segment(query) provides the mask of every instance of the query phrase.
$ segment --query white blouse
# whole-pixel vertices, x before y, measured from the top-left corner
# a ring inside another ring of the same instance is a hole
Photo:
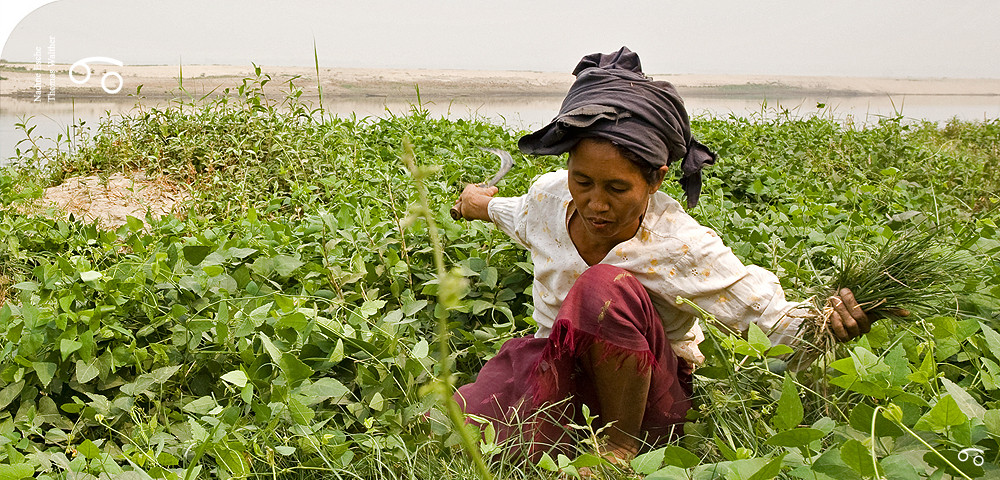
[[[631,272],[647,290],[662,320],[665,332],[676,354],[694,365],[702,364],[704,359],[697,346],[704,338],[695,310],[688,305],[675,303],[676,296],[687,297],[734,331],[745,332],[753,321],[770,337],[772,343],[792,344],[802,318],[810,316],[806,305],[787,301],[776,276],[763,268],[753,265],[745,266],[721,240],[713,230],[702,226],[685,212],[679,203],[663,192],[652,195],[641,225],[634,237],[616,246],[600,263],[614,265]],[[529,251],[534,267],[533,297],[534,305],[533,318],[537,324],[536,337],[548,337],[560,307],[577,278],[588,268],[569,236],[568,222],[575,209],[568,188],[568,172],[562,170],[545,174],[537,179],[525,195],[518,197],[496,197],[490,201],[488,211],[491,221]]]

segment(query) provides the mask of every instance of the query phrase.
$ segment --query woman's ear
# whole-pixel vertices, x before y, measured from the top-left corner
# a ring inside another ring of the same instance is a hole
[[[656,182],[650,186],[649,194],[653,194],[658,191],[669,169],[670,168],[666,165],[660,167],[657,171],[657,178]]]

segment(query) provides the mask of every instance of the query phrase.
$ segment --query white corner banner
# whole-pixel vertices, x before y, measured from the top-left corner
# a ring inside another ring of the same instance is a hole
[[[44,5],[54,2],[58,0],[0,0],[0,42],[0,55],[7,41],[18,24],[31,13]]]

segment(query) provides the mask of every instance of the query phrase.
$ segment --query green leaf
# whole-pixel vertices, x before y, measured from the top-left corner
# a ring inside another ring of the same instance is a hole
[[[274,302],[270,302],[260,306],[251,311],[249,318],[253,326],[257,327],[261,326],[268,317],[274,305]],[[277,362],[277,357],[273,359]]]
[[[752,347],[759,353],[762,354],[772,347],[771,343],[769,339],[756,323],[750,323],[747,333],[747,340]]]
[[[857,375],[864,381],[882,382],[885,376],[890,373],[889,367],[882,362],[880,358],[868,349],[861,346],[857,346],[850,352],[851,356],[854,360],[854,365]]]
[[[77,447],[77,451],[87,459],[94,459],[99,457],[101,453],[100,449],[91,441],[91,440],[87,439]]]
[[[740,480],[745,479],[749,480],[754,474],[764,468],[768,462],[767,458],[758,458],[745,458],[734,461],[728,463],[728,471],[725,477],[730,480]]]
[[[841,450],[838,446],[827,450],[813,463],[812,470],[838,480],[862,480],[861,476],[847,465],[841,458]]]
[[[926,477],[920,475],[908,458],[903,455],[889,455],[878,462],[883,469],[885,474],[885,478],[895,480],[921,480]]]
[[[983,450],[973,447],[969,449],[956,451],[948,449],[940,449],[937,451],[965,475],[972,478],[979,478],[984,476],[985,472],[983,467],[976,464],[976,457],[982,455]],[[955,478],[963,475],[952,468],[934,452],[928,452],[923,456],[923,460],[930,465],[941,469]]]
[[[193,266],[199,265],[205,258],[209,254],[216,248],[214,246],[194,245],[183,246],[183,255],[186,261]]]
[[[227,254],[232,258],[239,259],[241,260],[257,252],[259,250],[252,248],[232,248],[227,251]]]
[[[24,380],[21,380],[12,384],[8,385],[0,391],[0,410],[6,409],[7,406],[19,395],[25,384]]]
[[[630,463],[635,472],[643,475],[647,475],[652,473],[659,469],[663,465],[664,453],[665,447],[636,456]]]
[[[297,258],[285,255],[278,255],[274,257],[274,265],[275,273],[282,277],[288,277],[296,270],[306,263]]]
[[[97,271],[85,271],[80,273],[81,281],[86,282],[90,282],[98,280],[103,277],[102,273]]]
[[[32,367],[37,375],[42,387],[48,386],[54,376],[57,366],[55,363],[47,362],[33,362]]]
[[[41,312],[35,305],[24,305],[21,309],[21,315],[25,326],[31,329],[38,327],[41,316]]]
[[[907,375],[907,379],[914,382],[926,385],[930,383],[930,380],[936,378],[937,373],[936,368],[937,364],[932,354],[928,352],[925,354],[923,359],[919,368],[909,375]]]
[[[421,359],[427,357],[429,352],[429,347],[428,343],[425,339],[421,339],[413,348],[411,354],[412,358]]]
[[[491,289],[496,288],[498,279],[499,277],[497,269],[493,267],[485,267],[480,274],[480,282],[486,286]]]
[[[686,469],[674,466],[667,466],[645,477],[645,480],[688,480],[691,478]]]
[[[724,458],[730,461],[736,460],[738,458],[735,452],[732,447],[722,440],[717,434],[713,434],[713,441],[722,454]]]
[[[175,466],[179,465],[179,459],[173,455],[167,452],[160,452],[156,457],[156,461],[163,466]]]
[[[945,377],[941,377],[941,381],[946,390],[953,398],[960,409],[969,419],[976,418],[982,418],[986,411],[966,390]]]
[[[375,314],[385,306],[386,302],[382,300],[368,300],[363,303],[359,311],[359,315],[360,315],[364,318],[368,318]]]
[[[781,471],[781,468],[783,464],[783,460],[787,452],[785,452],[771,460],[751,476],[748,480],[770,480],[776,478]]]
[[[182,410],[198,415],[206,415],[219,406],[215,399],[210,396],[202,396],[186,404],[182,408]]]
[[[241,390],[240,397],[243,401],[243,402],[248,404],[252,401],[254,390],[253,384],[251,383],[246,384]]]
[[[395,309],[383,316],[383,321],[389,324],[397,324],[403,321],[404,315],[401,309]]]
[[[173,365],[175,366],[161,367],[149,373],[140,375],[133,382],[120,386],[121,391],[129,395],[137,395],[143,393],[151,393],[150,387],[154,385],[161,385],[173,375],[177,371],[182,367],[179,365]]]
[[[313,369],[298,359],[295,355],[286,352],[282,354],[278,363],[280,368],[285,375],[290,386],[298,385],[303,380],[310,377],[314,373]]]
[[[62,360],[64,361],[73,353],[80,349],[84,345],[80,342],[68,339],[61,339],[60,342],[60,347],[59,345]]]
[[[250,467],[243,455],[239,452],[223,446],[217,446],[213,448],[214,455],[222,466],[231,474],[236,477],[247,477],[250,473]]]
[[[172,365],[174,366],[169,366],[158,368],[147,374],[145,374],[157,384],[161,384],[165,382],[177,372],[182,367],[179,365]]]
[[[857,440],[853,439],[848,439],[841,447],[841,458],[844,463],[863,476],[868,477],[875,475],[875,469],[869,448]]]
[[[333,349],[330,354],[329,361],[334,364],[341,362],[345,357],[344,347],[344,343],[342,339],[338,339]]]
[[[943,433],[947,428],[964,424],[968,419],[951,395],[946,395],[939,400],[935,406],[921,417],[914,426],[915,429]]]
[[[830,418],[824,416],[814,422],[811,427],[819,430],[827,434],[831,433],[837,426],[837,422]]]
[[[909,362],[906,358],[905,350],[901,344],[898,344],[888,352],[884,357],[884,362],[890,369],[889,381],[891,385],[902,387],[909,383],[907,378],[911,371]]]
[[[277,453],[284,456],[288,456],[294,454],[297,448],[290,446],[275,446],[274,449]]]
[[[310,384],[302,386],[299,391],[304,396],[310,399],[308,403],[311,404],[319,403],[328,399],[333,399],[334,403],[341,403],[349,395],[350,391],[345,385],[338,380],[330,377],[323,377]]]
[[[768,439],[765,444],[774,446],[797,447],[806,447],[813,441],[823,438],[825,435],[822,431],[812,428],[795,428],[797,429],[788,430],[777,433]]]
[[[1000,359],[1000,335],[994,330],[984,323],[980,323],[981,329],[983,333],[983,336],[986,341],[990,351],[995,358]]]
[[[869,405],[864,403],[859,403],[850,410],[849,423],[854,429],[867,434],[871,433],[873,417],[875,413],[875,409]],[[896,437],[903,435],[903,431],[892,422],[882,415],[878,415],[875,419],[875,435],[879,437],[886,436]]]
[[[275,325],[276,328],[289,328],[300,332],[305,331],[309,323],[309,319],[307,319],[306,315],[300,311],[296,311],[290,314],[281,316],[278,320]]]
[[[278,363],[282,357],[282,354],[276,347],[270,339],[264,332],[259,332],[259,338],[261,339],[262,345],[274,363]],[[269,303],[268,307],[271,305]]]
[[[369,403],[369,406],[374,410],[379,411],[383,410],[385,404],[385,400],[383,396],[380,392],[376,392]]]
[[[983,417],[983,421],[988,431],[994,435],[1000,436],[1000,409],[993,409],[986,411]]]
[[[301,425],[308,425],[315,415],[315,412],[300,401],[293,397],[288,400],[287,405],[291,416],[294,422]]]
[[[803,408],[799,394],[794,382],[790,375],[786,373],[784,379],[782,387],[782,393],[771,421],[773,426],[779,430],[788,430],[796,427],[802,422],[804,413]]]
[[[559,468],[553,459],[549,456],[547,452],[544,452],[541,458],[537,464],[538,467],[544,470],[552,472],[558,472]]]
[[[76,372],[77,382],[84,384],[90,381],[99,375],[100,372],[97,366],[97,359],[88,363],[82,360],[77,360],[75,365],[76,367]]]
[[[780,356],[794,353],[794,349],[787,345],[782,344],[778,344],[771,347],[767,352],[767,357],[776,357]]]
[[[221,379],[229,383],[241,388],[245,386],[249,380],[247,376],[243,371],[239,370],[234,370],[222,375]]]
[[[24,282],[19,282],[11,287],[19,290],[32,292],[37,291],[40,287],[39,283],[28,281]]]
[[[215,277],[225,272],[225,267],[218,265],[207,265],[202,267],[202,271],[206,273],[210,277]]]
[[[602,459],[596,455],[590,454],[584,454],[575,458],[570,464],[574,467],[578,468],[589,467],[594,467],[602,464]]]
[[[403,304],[402,309],[404,315],[408,317],[412,316],[427,306],[428,304],[427,300],[415,300],[417,301],[407,302]]]
[[[136,217],[130,215],[126,215],[126,223],[130,231],[135,232],[139,232],[143,230],[144,222]]]
[[[664,450],[664,457],[663,461],[665,465],[670,465],[685,468],[691,468],[701,463],[701,458],[682,447],[674,445],[667,445]]]
[[[0,478],[7,480],[19,480],[33,477],[35,473],[35,469],[31,464],[25,463],[14,463],[16,464],[4,465],[0,464]]]

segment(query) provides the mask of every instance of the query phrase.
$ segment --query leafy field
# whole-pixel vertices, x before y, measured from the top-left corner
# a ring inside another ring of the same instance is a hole
[[[46,168],[6,169],[0,177],[0,478],[234,478],[458,479],[478,476],[430,386],[442,372],[441,351],[449,357],[454,384],[469,382],[505,339],[530,333],[531,266],[524,252],[490,225],[452,221],[447,212],[462,185],[489,177],[496,161],[479,146],[516,150],[517,132],[485,122],[434,119],[417,104],[409,115],[380,118],[333,118],[300,101],[294,85],[273,85],[260,72],[222,98],[135,109],[124,117],[83,130],[74,151],[26,151],[22,160],[50,160]],[[852,125],[821,110],[816,115],[696,119],[692,128],[722,159],[708,171],[703,199],[691,215],[719,232],[742,260],[774,270],[793,299],[825,294],[832,270],[853,243],[879,245],[898,232],[936,227],[961,261],[935,311],[876,325],[872,332],[801,373],[788,373],[767,339],[753,330],[744,340],[711,329],[703,348],[709,363],[695,373],[695,405],[681,439],[668,446],[651,446],[626,475],[601,466],[608,478],[848,479],[997,478],[1000,469],[1000,243],[996,226],[1000,187],[1000,121],[938,125],[888,117],[872,125]],[[113,232],[76,221],[54,221],[26,206],[45,188],[70,176],[135,171],[164,176],[190,187],[196,200],[183,218],[133,219]],[[504,457],[488,436],[478,447],[496,478],[556,478],[597,462],[582,443],[580,456],[548,458],[535,465]],[[562,158],[516,156],[517,164],[501,185],[501,195],[520,195],[537,175],[561,166]],[[414,177],[402,161],[405,142],[411,143],[429,199],[433,230],[422,219]],[[430,235],[440,232],[444,263],[466,281],[457,291],[440,282]],[[674,181],[663,188],[677,199],[682,194]]]

